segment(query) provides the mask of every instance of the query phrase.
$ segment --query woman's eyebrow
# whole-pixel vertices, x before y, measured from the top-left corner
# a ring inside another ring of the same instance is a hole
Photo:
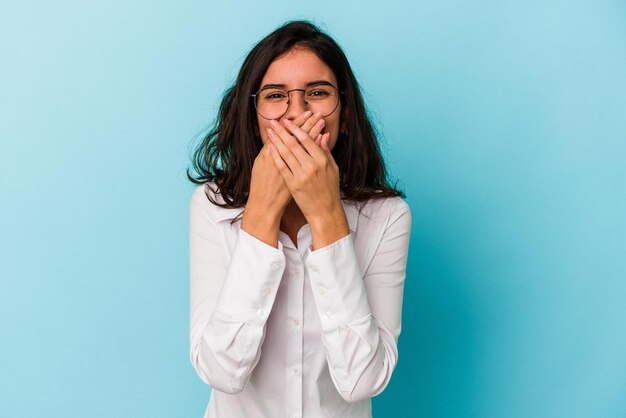
[[[307,82],[306,87],[309,87],[319,85],[328,85],[333,86],[331,85],[333,84],[326,80],[317,80],[315,81]],[[269,88],[276,88],[287,89],[287,86],[284,84],[265,84],[261,89],[261,90]]]

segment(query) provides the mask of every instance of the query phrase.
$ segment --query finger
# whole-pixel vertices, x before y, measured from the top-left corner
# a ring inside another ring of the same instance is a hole
[[[311,130],[315,125],[321,118],[321,112],[317,112],[307,119],[302,125],[298,125],[303,131],[308,133],[312,135],[310,136],[315,139],[316,135],[311,134]]]
[[[273,145],[275,146],[279,154],[288,166],[292,173],[293,172],[301,167],[301,164],[290,148],[282,139],[272,128],[268,128],[268,136]],[[296,142],[298,141],[292,138],[291,141]],[[303,150],[300,152],[304,152]]]
[[[331,134],[327,133],[323,135],[321,140],[320,141],[322,149],[329,154],[331,153],[331,151],[328,146],[328,142]]]
[[[320,141],[322,136],[323,135],[319,134],[316,139],[315,141],[318,146],[321,146]]]
[[[310,157],[298,138],[293,135],[286,127],[281,124],[275,123],[271,123],[273,127],[273,132],[281,139],[283,144],[288,148],[301,165]],[[301,129],[288,119],[284,119],[283,123],[290,126],[295,129]],[[280,148],[279,146],[279,151],[283,151]],[[289,164],[289,161],[285,161]]]
[[[312,113],[311,111],[307,110],[295,118],[293,121],[297,126],[303,126],[306,122],[311,117]]]
[[[309,136],[312,138],[316,138],[322,131],[326,123],[324,119],[320,119],[312,128],[309,132]]]
[[[285,120],[284,123],[287,128],[297,139],[299,143],[310,156],[314,158],[320,158],[322,154],[320,152],[319,147],[315,146],[314,141],[309,135],[308,133],[303,132],[300,128],[296,126],[289,120]],[[296,153],[297,151],[292,148],[297,148],[295,146],[291,148]],[[301,155],[295,154],[299,157]]]
[[[270,153],[275,164],[277,168],[285,180],[289,179],[290,180],[293,174],[285,162],[280,155],[275,145],[270,143]]]

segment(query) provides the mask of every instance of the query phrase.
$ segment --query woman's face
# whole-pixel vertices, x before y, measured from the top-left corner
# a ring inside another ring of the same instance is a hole
[[[332,70],[318,58],[316,54],[308,50],[295,48],[287,52],[273,61],[268,68],[261,82],[261,88],[269,84],[282,84],[286,86],[285,90],[298,89],[306,89],[307,83],[322,80],[328,81],[338,89],[336,77]],[[330,133],[328,147],[332,150],[335,145],[340,131],[341,113],[341,101],[334,112],[324,118],[325,124],[322,133]],[[307,110],[304,101],[303,93],[298,91],[290,92],[291,98],[289,108],[279,121],[286,119],[292,120]],[[257,118],[260,136],[264,145],[268,140],[267,129],[270,125],[270,121],[257,114]]]

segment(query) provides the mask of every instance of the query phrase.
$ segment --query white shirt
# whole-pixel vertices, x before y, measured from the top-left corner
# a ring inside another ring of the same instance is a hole
[[[362,418],[371,417],[371,397],[381,393],[388,383],[398,360],[397,343],[401,328],[401,310],[411,224],[411,212],[405,201],[398,197],[370,199],[359,216],[357,203],[342,200],[351,233],[323,248],[312,250],[310,228],[307,223],[298,231],[296,247],[287,234],[280,230],[277,248],[269,245],[240,229],[240,221],[230,223],[244,208],[226,209],[212,204],[205,195],[205,184],[195,188],[190,205],[190,360],[199,377],[213,388],[204,418]],[[217,201],[224,202],[218,194]]]

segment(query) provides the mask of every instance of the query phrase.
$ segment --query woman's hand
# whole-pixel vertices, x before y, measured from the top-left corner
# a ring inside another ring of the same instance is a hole
[[[349,233],[347,221],[340,197],[339,170],[328,146],[329,133],[322,135],[313,136],[288,119],[283,119],[282,124],[272,121],[272,128],[268,128],[268,133],[272,146],[272,154],[274,162],[291,194],[310,225],[313,237],[313,247],[317,249],[333,242]],[[325,122],[321,118],[310,131],[314,133],[322,130]]]
[[[270,245],[276,246],[277,242],[278,229],[282,215],[287,205],[292,199],[291,193],[273,160],[270,149],[271,140],[268,139],[255,159],[251,175],[250,192],[240,227],[247,232]],[[317,129],[314,125],[318,118],[312,117],[310,112],[306,111],[291,122],[304,132],[319,136],[321,128]]]
[[[254,161],[252,169],[250,185],[250,192],[246,206],[253,205],[263,207],[265,213],[277,216],[281,215],[284,209],[291,199],[291,195],[280,173],[276,168],[270,151],[269,141],[264,144]]]
[[[265,206],[272,213],[282,213],[292,197],[290,192],[273,160],[270,149],[271,140],[267,140],[263,147],[255,159],[252,169],[249,200]],[[323,126],[315,123],[319,120],[319,115],[311,115],[311,111],[306,111],[292,121],[293,126],[299,127],[302,132],[319,137]]]

